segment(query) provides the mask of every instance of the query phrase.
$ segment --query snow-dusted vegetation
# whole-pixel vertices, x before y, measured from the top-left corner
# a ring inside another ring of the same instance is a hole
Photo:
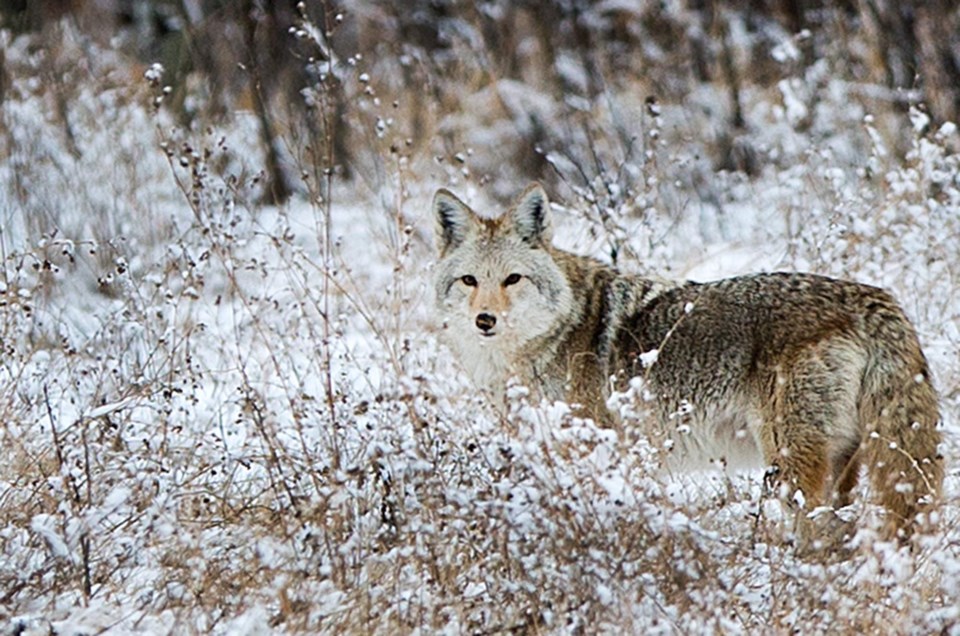
[[[960,11],[947,2],[868,2],[836,9],[831,3],[712,3],[544,2],[412,2],[286,3],[118,0],[98,3],[32,3],[0,12],[0,539],[0,633],[76,635],[102,633],[960,633],[960,430],[960,134],[955,123],[960,110]],[[648,275],[705,279],[750,271],[796,269],[849,278],[891,289],[917,327],[941,395],[947,478],[936,530],[905,546],[878,541],[879,510],[863,498],[843,513],[858,529],[841,553],[797,554],[790,511],[766,491],[761,473],[670,475],[657,470],[658,445],[625,400],[623,431],[606,430],[572,417],[564,404],[532,404],[524,387],[512,386],[502,411],[472,387],[439,341],[429,278],[434,255],[429,201],[437,187],[450,187],[479,209],[495,214],[532,179],[543,181],[554,201],[559,245]]]

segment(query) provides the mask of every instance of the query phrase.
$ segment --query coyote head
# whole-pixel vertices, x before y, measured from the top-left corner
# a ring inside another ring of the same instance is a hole
[[[552,225],[547,197],[540,184],[531,184],[505,213],[494,219],[482,218],[449,191],[442,189],[436,193],[433,204],[439,258],[435,280],[438,307],[450,344],[474,376],[494,373],[487,366],[492,365],[501,371],[507,371],[524,345],[556,328],[570,314],[573,296],[568,280],[554,259],[551,245]],[[475,377],[480,382],[495,379]]]

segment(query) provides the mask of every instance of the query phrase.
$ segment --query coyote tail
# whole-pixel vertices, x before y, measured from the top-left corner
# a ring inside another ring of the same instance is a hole
[[[909,536],[915,525],[929,525],[930,520],[917,514],[931,511],[940,497],[943,479],[943,460],[938,447],[940,442],[938,400],[927,363],[914,330],[900,309],[895,304],[873,315],[873,351],[864,376],[860,410],[864,436],[862,448],[874,491],[890,516],[886,529],[892,535]]]

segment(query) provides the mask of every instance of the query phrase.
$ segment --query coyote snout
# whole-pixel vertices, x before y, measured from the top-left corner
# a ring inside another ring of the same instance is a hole
[[[481,331],[482,336],[490,337],[495,335],[494,328],[496,326],[497,320],[496,316],[492,314],[483,312],[477,315],[475,323],[476,325]]]
[[[564,400],[605,425],[616,421],[606,407],[607,389],[641,375],[650,388],[661,429],[669,434],[682,464],[715,463],[734,466],[759,457],[791,501],[803,501],[809,511],[823,504],[846,505],[864,467],[868,468],[874,489],[887,510],[890,530],[906,537],[919,514],[931,508],[939,495],[943,477],[937,396],[915,331],[897,302],[883,290],[858,283],[799,273],[758,274],[703,284],[692,282],[665,283],[623,274],[595,260],[564,252],[551,245],[552,225],[546,193],[535,183],[500,218],[481,218],[446,189],[437,192],[434,201],[439,258],[435,281],[437,300],[451,347],[476,382],[499,390],[514,374],[545,399]]]

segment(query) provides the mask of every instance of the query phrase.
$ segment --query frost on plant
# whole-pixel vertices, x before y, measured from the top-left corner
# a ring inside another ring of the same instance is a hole
[[[65,16],[0,10],[0,631],[15,633],[469,633],[956,632],[960,570],[955,475],[949,475],[935,530],[907,549],[877,540],[880,510],[861,503],[838,513],[856,522],[841,555],[804,559],[792,530],[797,511],[774,497],[761,474],[728,475],[722,465],[687,478],[662,468],[686,430],[683,405],[664,432],[647,428],[653,396],[640,377],[607,402],[624,424],[614,431],[575,417],[569,405],[536,403],[525,386],[491,397],[471,385],[438,338],[428,273],[436,260],[428,204],[437,187],[450,187],[496,211],[528,180],[542,181],[555,201],[557,245],[648,275],[705,280],[749,271],[801,269],[891,288],[917,326],[940,394],[947,466],[956,462],[960,405],[960,153],[949,61],[960,23],[956,9],[932,13],[910,2],[911,49],[883,39],[902,13],[882,3],[853,17],[827,6],[788,16],[761,6],[701,9],[681,3],[547,3],[541,12],[523,3],[360,2],[238,3],[182,2],[72,3]],[[657,350],[642,354],[643,367],[657,367]]]

